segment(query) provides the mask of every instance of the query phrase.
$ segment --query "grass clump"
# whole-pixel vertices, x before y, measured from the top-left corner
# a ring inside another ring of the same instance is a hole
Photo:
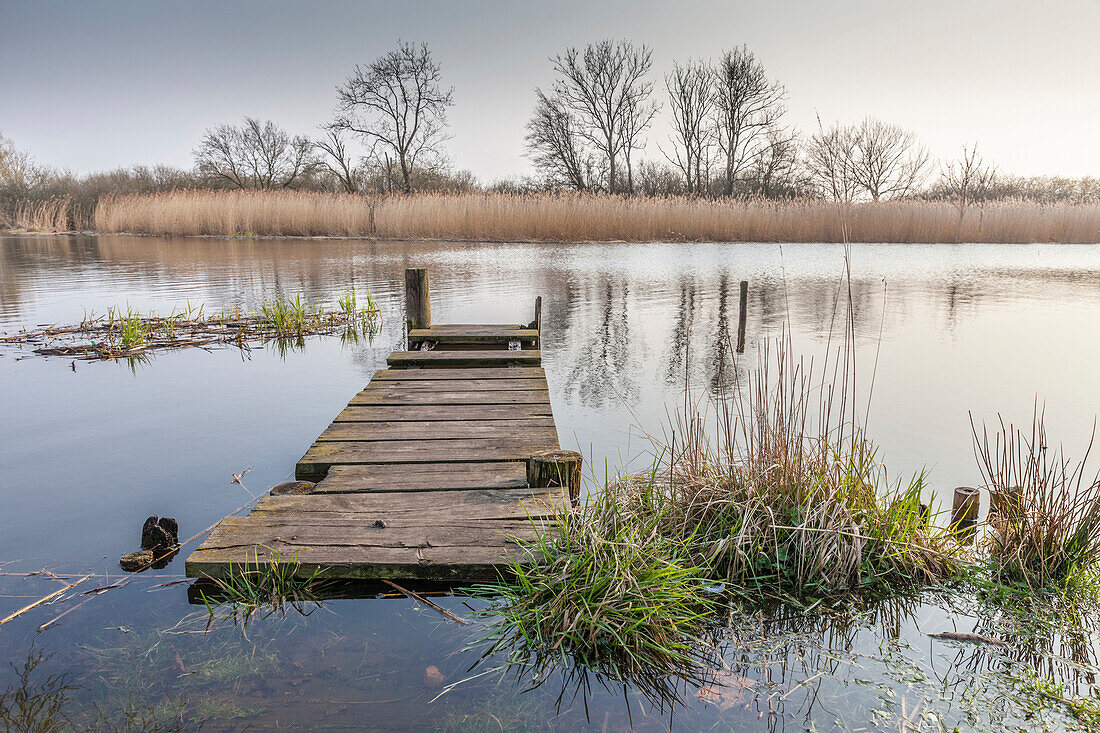
[[[876,451],[840,400],[834,413],[831,388],[819,389],[810,370],[794,360],[787,343],[783,342],[748,381],[748,387],[720,405],[711,431],[694,410],[672,423],[672,439],[655,442],[657,458],[650,472],[611,479],[579,509],[561,511],[529,548],[529,561],[513,565],[514,582],[494,589],[505,601],[495,612],[502,644],[511,648],[513,663],[544,663],[541,652],[569,653],[577,662],[609,671],[615,676],[690,673],[706,646],[699,642],[723,594],[756,602],[779,600],[804,610],[895,590],[926,586],[954,576],[959,571],[958,548],[951,531],[933,526],[922,508],[923,472],[906,482],[889,481]]]
[[[514,583],[489,589],[503,601],[495,610],[505,631],[500,644],[511,647],[514,661],[542,669],[554,664],[563,653],[619,677],[669,672],[691,665],[697,658],[695,638],[715,600],[707,591],[703,570],[692,565],[684,544],[663,533],[657,517],[639,518],[625,511],[610,490],[594,498],[582,513],[560,512],[553,530],[540,531],[534,544],[527,548],[531,562],[513,563]]]
[[[1100,473],[1089,474],[1086,470],[1096,429],[1081,460],[1072,461],[1061,447],[1052,450],[1047,437],[1043,413],[1036,409],[1029,433],[1001,420],[992,434],[983,426],[980,439],[974,426],[975,450],[984,481],[992,493],[1002,498],[995,513],[991,513],[983,544],[992,581],[1034,590],[1041,589],[1096,591],[1096,568],[1100,560]]]
[[[254,616],[264,619],[274,613],[285,615],[288,605],[303,615],[309,615],[319,604],[316,592],[322,582],[317,579],[321,570],[315,569],[309,573],[303,573],[295,551],[288,562],[282,562],[281,552],[265,547],[269,555],[265,560],[255,556],[240,567],[230,566],[225,577],[211,579],[214,587],[210,594],[200,589],[199,594],[213,619],[217,607],[222,604],[231,604],[233,618],[247,622]]]

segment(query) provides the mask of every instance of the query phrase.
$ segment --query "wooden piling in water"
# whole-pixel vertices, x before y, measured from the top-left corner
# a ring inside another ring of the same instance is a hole
[[[428,271],[423,268],[406,268],[405,273],[405,296],[407,332],[416,329],[430,329],[431,323],[430,293]]]
[[[740,281],[739,310],[738,331],[736,353],[743,353],[745,341],[747,317],[747,303],[748,281]]]
[[[966,533],[974,528],[978,520],[980,501],[980,490],[970,487],[957,487],[954,492],[952,508],[952,527],[956,532]]]
[[[1021,499],[1022,487],[1018,486],[1010,487],[994,487],[990,489],[990,503],[989,514],[992,515],[1004,513],[1013,514],[1017,512],[1020,507]]]

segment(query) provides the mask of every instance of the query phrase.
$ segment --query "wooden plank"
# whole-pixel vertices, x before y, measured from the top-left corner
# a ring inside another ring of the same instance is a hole
[[[546,405],[550,403],[548,390],[510,390],[473,392],[388,390],[380,389],[366,389],[351,399],[350,405],[490,405],[519,404],[539,404]]]
[[[538,438],[551,442],[557,442],[557,432],[552,418],[543,417],[529,420],[428,421],[334,422],[318,437],[316,441],[356,441],[454,439],[485,437],[506,439],[518,436]]]
[[[372,492],[417,492],[426,491],[526,488],[527,482],[525,462],[471,462],[467,463],[427,463],[359,465],[334,465],[329,468],[327,476],[317,484],[314,495],[325,493]]]
[[[439,344],[460,343],[506,343],[510,341],[516,341],[526,344],[536,344],[539,333],[533,329],[480,325],[456,328],[452,324],[444,327],[435,326],[427,329],[412,329],[407,336],[410,342],[432,341]]]
[[[482,332],[505,331],[527,330],[529,326],[522,324],[486,324],[464,323],[448,323],[444,324],[431,324],[427,329],[415,329],[418,330],[429,330],[435,332]]]
[[[329,467],[340,464],[421,463],[524,461],[534,452],[557,448],[556,440],[551,443],[543,438],[529,439],[515,437],[506,440],[494,439],[483,439],[356,442],[315,442],[297,464],[296,475],[299,480],[313,480],[325,476]]]
[[[187,560],[186,571],[189,576],[223,577],[231,566],[239,567],[246,562],[277,562],[297,566],[296,573],[309,577],[316,567],[327,578],[415,577],[420,578],[472,578],[493,577],[497,569],[522,553],[517,540],[533,541],[537,531],[530,521],[447,520],[443,523],[395,521],[385,527],[376,527],[357,520],[322,519],[315,522],[266,516],[226,517]]]
[[[492,545],[471,544],[463,546],[397,548],[363,547],[355,545],[300,548],[293,575],[305,579],[316,577],[337,580],[409,579],[451,581],[490,580],[506,575],[513,560],[524,561],[527,555],[515,541]],[[186,561],[185,572],[188,577],[207,578],[225,578],[232,566],[239,572],[246,558],[251,562],[271,560],[272,553],[261,545],[245,548],[197,548]],[[286,555],[280,555],[280,560],[287,561]]]
[[[551,407],[549,403],[517,404],[493,405],[475,404],[459,405],[349,405],[334,420],[339,422],[446,421],[510,420],[523,420],[537,418],[552,417]]]
[[[448,391],[461,392],[501,391],[510,390],[548,390],[546,379],[529,378],[512,380],[504,379],[496,379],[430,380],[386,380],[370,382],[364,390],[400,390],[410,392],[444,392]]]
[[[423,492],[339,493],[269,496],[259,502],[249,516],[268,516],[289,519],[300,518],[305,522],[340,520],[365,522],[369,524],[381,519],[388,524],[398,521],[410,523],[476,519],[491,520],[522,520],[552,516],[555,509],[559,510],[568,505],[568,493],[561,490],[533,490],[523,489],[484,489]]]
[[[435,367],[439,368],[462,367],[497,367],[510,365],[525,366],[538,366],[541,362],[541,351],[536,350],[520,351],[496,350],[473,350],[463,351],[434,350],[430,351],[399,351],[391,353],[386,361],[390,367]]]
[[[457,368],[444,370],[426,369],[383,369],[375,372],[371,381],[391,380],[408,381],[415,380],[430,381],[475,379],[479,380],[492,379],[540,379],[545,380],[545,371],[540,367],[502,367],[496,368],[487,367],[483,368]]]

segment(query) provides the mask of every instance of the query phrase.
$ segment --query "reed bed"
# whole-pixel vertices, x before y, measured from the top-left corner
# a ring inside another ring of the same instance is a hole
[[[1049,444],[1043,413],[1037,410],[1028,431],[1002,421],[992,430],[973,427],[976,455],[987,488],[1001,499],[995,512],[991,511],[984,541],[988,563],[995,581],[1034,589],[1062,589],[1076,584],[1087,586],[1095,581],[1091,576],[1100,562],[1100,473],[1087,469],[1096,429],[1082,458],[1076,461],[1069,458],[1061,447],[1054,448]]]
[[[1046,205],[1028,202],[999,202],[968,210],[962,218],[952,203],[911,200],[838,204],[816,200],[706,199],[679,197],[652,198],[570,193],[516,194],[425,194],[372,198],[354,195],[283,191],[177,191],[159,194],[106,197],[97,204],[94,220],[98,232],[162,235],[349,237],[356,238],[503,241],[648,241],[883,242],[1100,243],[1100,204]]]
[[[25,201],[16,206],[11,218],[11,225],[14,230],[33,232],[65,232],[71,230],[71,200],[67,195],[39,201]]]
[[[757,603],[779,601],[807,611],[940,583],[959,574],[961,549],[951,529],[937,527],[922,508],[923,472],[906,481],[889,482],[876,450],[855,422],[850,391],[829,385],[824,374],[848,374],[842,364],[827,365],[818,373],[792,355],[788,340],[765,352],[747,387],[717,405],[712,428],[690,400],[670,426],[671,439],[654,441],[657,456],[650,471],[611,479],[579,509],[562,511],[511,570],[514,582],[490,589],[504,600],[496,606],[498,647],[509,649],[513,662],[543,669],[555,655],[567,655],[619,677],[655,672],[670,676],[691,667],[710,613],[728,597]]]

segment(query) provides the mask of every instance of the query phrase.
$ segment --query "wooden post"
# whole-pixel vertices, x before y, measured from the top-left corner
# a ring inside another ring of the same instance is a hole
[[[549,450],[533,454],[527,461],[527,473],[528,483],[531,488],[543,488],[557,486],[567,487],[571,503],[576,504],[579,500],[580,492],[582,455],[576,451],[558,450]]]
[[[405,273],[405,290],[407,331],[414,329],[425,329],[431,327],[430,296],[428,270],[423,268],[406,268]]]
[[[995,487],[990,489],[990,504],[989,515],[1004,513],[1011,517],[1019,513],[1021,502],[1021,496],[1022,488],[1019,486],[1011,487]]]
[[[534,317],[532,324],[532,326],[537,332],[535,347],[537,349],[541,349],[541,322],[542,300],[541,296],[537,296],[535,300]]]
[[[736,353],[744,353],[745,338],[747,315],[747,305],[748,281],[740,281],[739,311],[738,330]]]
[[[957,487],[954,492],[951,523],[954,530],[961,533],[966,533],[973,529],[977,522],[979,512],[980,490],[970,487]]]

